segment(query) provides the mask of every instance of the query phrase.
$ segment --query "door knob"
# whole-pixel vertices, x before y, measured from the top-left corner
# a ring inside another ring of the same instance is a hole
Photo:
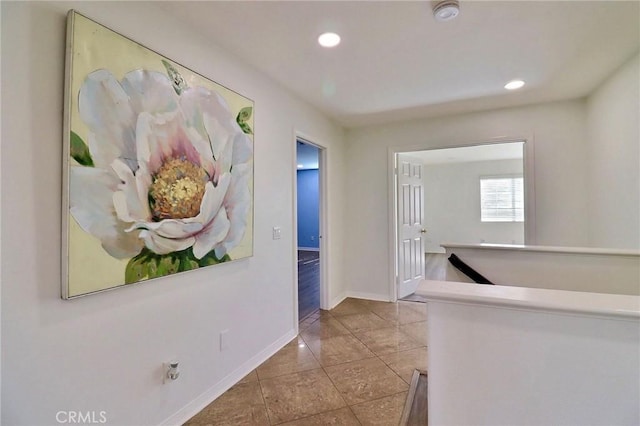
[[[424,234],[425,232],[426,234],[427,230],[423,228],[423,230],[422,228],[420,232]]]

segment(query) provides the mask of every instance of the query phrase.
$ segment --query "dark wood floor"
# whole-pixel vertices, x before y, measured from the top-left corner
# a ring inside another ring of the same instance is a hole
[[[299,322],[320,308],[320,293],[319,289],[320,281],[320,265],[319,252],[298,250],[298,294]]]

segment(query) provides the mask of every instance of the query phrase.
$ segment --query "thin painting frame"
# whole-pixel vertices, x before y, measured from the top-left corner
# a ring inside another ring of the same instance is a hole
[[[62,245],[62,299],[70,299],[145,281],[243,259],[253,255],[253,182],[254,105],[253,101],[82,15],[71,9],[67,17],[67,37],[65,67],[65,104],[63,134]]]

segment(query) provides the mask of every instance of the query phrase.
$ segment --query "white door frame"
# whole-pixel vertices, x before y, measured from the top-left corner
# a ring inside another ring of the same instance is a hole
[[[527,137],[501,137],[484,140],[432,146],[425,145],[407,146],[396,146],[388,148],[388,211],[390,219],[388,231],[389,239],[388,259],[390,267],[389,272],[389,299],[393,302],[397,301],[398,255],[397,214],[397,189],[395,171],[397,154],[431,150],[455,148],[514,142],[524,142],[523,163],[523,168],[525,199],[525,210],[524,237],[525,245],[536,245],[535,184],[534,155],[534,137],[531,135]]]
[[[293,192],[292,213],[293,211],[293,228],[292,232],[293,240],[293,250],[292,257],[294,261],[293,275],[294,291],[294,325],[296,330],[298,330],[298,270],[297,266],[298,256],[298,247],[297,230],[298,226],[297,217],[297,159],[296,157],[298,140],[315,147],[318,148],[319,160],[319,238],[320,278],[320,309],[328,309],[329,300],[331,300],[327,281],[329,266],[329,260],[327,254],[327,249],[330,236],[327,220],[328,215],[327,178],[327,164],[328,146],[319,142],[319,140],[294,129],[292,148],[293,154],[292,170]]]

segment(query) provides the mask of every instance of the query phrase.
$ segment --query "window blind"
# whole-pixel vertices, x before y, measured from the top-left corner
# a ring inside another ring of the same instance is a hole
[[[501,176],[499,177],[480,177],[481,204],[481,222],[524,222],[524,197],[523,176]]]

